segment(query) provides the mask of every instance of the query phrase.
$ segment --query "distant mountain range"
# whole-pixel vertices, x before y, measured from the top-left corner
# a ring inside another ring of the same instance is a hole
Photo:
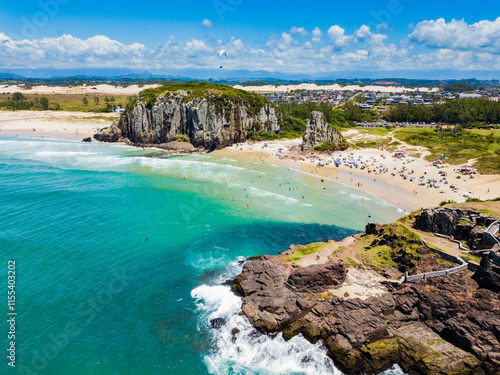
[[[153,74],[148,71],[139,71],[128,69],[68,69],[64,70],[50,69],[22,69],[16,70],[6,69],[0,75],[1,80],[52,80],[73,78],[81,80],[181,80],[209,80],[239,83],[250,81],[259,81],[272,83],[277,82],[289,81],[294,83],[301,82],[328,81],[354,81],[359,80],[360,82],[374,80],[403,82],[407,80],[413,81],[417,80],[440,81],[473,79],[487,81],[500,80],[500,72],[472,71],[453,71],[449,70],[431,71],[393,71],[389,72],[359,71],[351,71],[307,74],[293,73],[272,72],[261,70],[257,71],[241,70],[209,69],[182,69],[165,71],[165,74]]]

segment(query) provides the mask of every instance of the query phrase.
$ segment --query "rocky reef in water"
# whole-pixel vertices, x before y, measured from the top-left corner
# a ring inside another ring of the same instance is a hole
[[[314,343],[322,340],[331,358],[348,374],[370,374],[378,373],[397,363],[409,374],[500,374],[500,283],[494,268],[500,259],[496,253],[484,257],[480,267],[473,272],[466,269],[452,275],[419,280],[409,283],[398,283],[388,279],[384,284],[387,292],[364,300],[347,296],[335,298],[330,292],[342,286],[348,272],[346,263],[333,261],[301,268],[283,261],[282,256],[264,256],[250,261],[244,265],[241,275],[236,278],[233,289],[243,297],[242,312],[259,331],[272,334],[282,332],[287,339],[299,334]],[[400,233],[389,233],[384,225],[367,225],[367,231],[378,237],[372,243],[383,242],[389,246],[403,240]],[[423,222],[427,222],[426,213],[421,213],[414,224],[421,227]],[[409,266],[404,257],[394,257],[401,269]],[[465,223],[472,213],[468,211],[457,223]],[[426,272],[424,262],[419,265]]]

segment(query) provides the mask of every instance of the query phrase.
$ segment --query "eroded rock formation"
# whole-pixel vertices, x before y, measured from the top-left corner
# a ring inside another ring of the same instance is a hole
[[[489,248],[493,245],[488,240],[488,236],[483,236],[484,230],[492,223],[498,219],[475,211],[457,208],[447,207],[431,208],[423,210],[420,214],[416,216],[414,227],[420,230],[442,234],[448,236],[453,236],[455,239],[467,241],[468,247],[478,249]]]
[[[337,287],[345,277],[345,267],[339,263],[327,263],[323,270],[330,269],[334,275],[331,281],[313,266],[300,269],[300,280],[310,280],[310,285],[301,281],[299,289],[289,283],[298,275],[299,269],[281,261],[279,257],[267,256],[246,264],[235,286],[244,296],[242,310],[256,328],[263,332],[282,332],[287,339],[300,333],[313,343],[322,340],[328,349],[330,355],[348,374],[376,373],[381,371],[398,362],[407,372],[425,374],[493,374],[500,369],[500,299],[498,294],[486,289],[480,289],[476,282],[462,273],[444,278],[424,280],[390,287],[390,292],[378,297],[371,297],[365,300],[328,297],[324,292]]]
[[[340,147],[345,141],[340,132],[327,123],[325,116],[322,112],[314,111],[316,112],[312,112],[311,119],[307,121],[306,129],[303,137],[302,150],[308,150],[313,148],[322,144],[328,144],[332,145],[332,149]]]

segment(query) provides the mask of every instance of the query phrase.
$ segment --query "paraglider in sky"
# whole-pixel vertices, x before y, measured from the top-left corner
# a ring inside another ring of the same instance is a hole
[[[218,51],[218,55],[221,57],[223,56],[228,57],[228,55],[227,51],[223,49],[219,49]]]

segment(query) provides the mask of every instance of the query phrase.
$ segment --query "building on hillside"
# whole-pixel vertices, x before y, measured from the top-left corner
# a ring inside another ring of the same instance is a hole
[[[478,98],[482,97],[483,96],[479,94],[469,93],[460,93],[459,95],[459,99],[463,99]]]

